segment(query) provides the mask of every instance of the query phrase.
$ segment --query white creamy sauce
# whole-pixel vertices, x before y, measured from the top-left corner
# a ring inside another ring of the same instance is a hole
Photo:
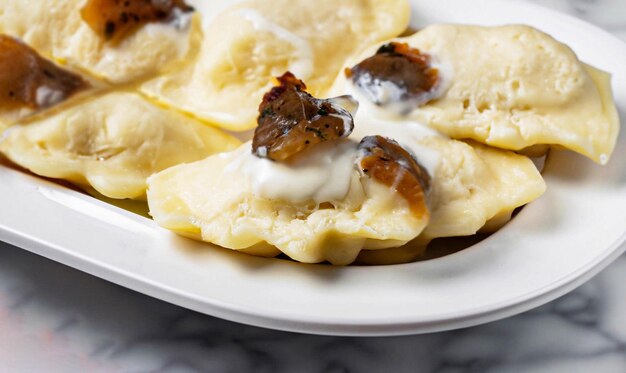
[[[36,91],[36,102],[38,106],[43,108],[55,105],[64,100],[65,96],[63,91],[53,89],[47,86],[39,86]]]
[[[406,105],[403,103],[392,104],[385,106],[376,105],[368,93],[358,87],[349,79],[347,79],[345,89],[344,87],[345,93],[353,97],[359,102],[359,109],[357,115],[360,118],[365,117],[360,114],[366,114],[366,118],[372,117],[377,118],[402,121],[406,119],[404,115],[402,115],[403,109]],[[355,119],[355,126],[359,127],[359,123]],[[394,105],[400,105],[397,109],[391,106]]]
[[[406,116],[428,102],[443,96],[451,86],[453,74],[453,69],[451,65],[440,61],[431,55],[432,61],[431,66],[439,71],[439,79],[435,88],[418,99],[401,99],[405,92],[402,88],[391,82],[379,79],[369,74],[364,74],[359,77],[357,83],[347,78],[347,93],[354,96],[362,104],[366,102],[370,103],[379,108],[378,114],[387,117],[391,116],[396,117]],[[358,86],[368,86],[367,90],[361,88]]]
[[[376,119],[366,114],[360,114],[355,120],[356,126],[350,138],[359,141],[364,137],[378,135],[395,140],[415,158],[421,166],[427,170],[432,179],[435,176],[441,160],[441,154],[437,151],[426,146],[418,144],[420,140],[427,137],[442,137],[438,132],[424,125],[411,121],[396,121],[380,119]]]
[[[402,101],[402,97],[405,91],[395,84],[391,82],[375,78],[370,74],[365,73],[359,76],[357,84],[361,86],[366,86],[370,89],[365,90],[361,90],[362,94],[370,101],[376,104],[385,106]]]
[[[174,8],[172,13],[171,20],[167,23],[172,26],[178,30],[185,30],[189,29],[194,12],[185,12],[178,8]]]
[[[341,96],[338,97],[327,99],[331,106],[337,113],[335,114],[329,114],[329,116],[337,118],[342,120],[344,132],[342,132],[346,134],[350,132],[350,128],[352,121],[351,119],[356,115],[359,105],[358,101],[356,101],[353,97],[349,96]]]
[[[358,157],[358,144],[365,136],[380,135],[395,140],[409,152],[430,175],[434,179],[441,160],[441,155],[435,150],[419,144],[420,140],[427,137],[443,137],[438,132],[425,125],[400,118],[376,118],[372,111],[377,106],[368,102],[363,102],[355,114],[356,105],[350,109],[353,113],[355,125],[354,130],[348,140],[332,141],[320,144],[296,156],[295,160],[288,162],[277,162],[252,155],[251,143],[245,144],[226,168],[225,172],[240,172],[248,176],[254,193],[257,197],[297,202],[312,200],[318,203],[340,201],[344,199],[349,191],[351,178],[356,169],[355,165]]]
[[[430,100],[439,98],[445,95],[450,88],[453,82],[454,74],[454,69],[451,63],[447,61],[442,61],[435,55],[431,54],[431,67],[437,69],[439,74],[439,80],[436,87],[432,93],[429,99]]]
[[[361,90],[348,80],[346,86],[346,93],[355,97],[359,102],[359,109],[354,118],[355,128],[350,138],[358,141],[367,136],[380,135],[394,140],[413,155],[416,160],[427,170],[430,176],[434,178],[441,159],[441,154],[435,150],[419,144],[420,140],[427,137],[444,137],[442,134],[426,125],[409,119],[398,111],[390,107],[379,106],[375,104],[364,95]]]
[[[351,122],[349,117],[345,115],[335,114],[329,114],[330,118],[331,117],[337,118],[342,120],[344,133],[348,133],[350,130],[350,122]]]
[[[225,172],[241,172],[249,177],[255,195],[262,198],[275,199],[297,202],[312,200],[318,203],[340,201],[344,199],[349,191],[351,179],[355,171],[358,155],[358,143],[366,136],[380,135],[395,140],[412,155],[433,179],[441,161],[441,153],[420,143],[426,137],[443,137],[440,133],[426,125],[407,119],[405,108],[393,107],[393,101],[399,99],[402,93],[395,85],[381,83],[375,97],[367,97],[365,93],[348,80],[345,94],[352,95],[354,99],[341,98],[334,100],[333,104],[339,105],[351,112],[354,118],[355,128],[348,140],[333,141],[320,144],[299,155],[292,162],[277,162],[252,155],[251,143],[246,144],[240,149],[227,167]],[[253,23],[255,28],[262,30],[269,30],[284,39],[295,44],[299,38],[275,25],[270,23],[256,12],[246,9],[242,14]],[[442,75],[442,81],[432,95],[443,95],[449,86],[451,73],[438,66]],[[392,102],[389,106],[380,106],[373,103],[382,99]],[[342,118],[347,127],[347,118]],[[397,105],[407,105],[397,101]]]
[[[299,78],[306,81],[313,73],[314,67],[314,56],[313,49],[309,42],[286,29],[270,21],[258,12],[251,9],[243,9],[237,13],[251,23],[256,30],[268,32],[273,34],[277,37],[291,44],[297,51],[295,55],[299,58],[290,66],[290,71]]]
[[[357,154],[357,143],[349,140],[327,142],[317,145],[313,148],[298,155],[291,162],[277,162],[253,155],[251,151],[251,143],[247,143],[238,152],[234,159],[226,168],[226,172],[241,172],[249,176],[254,195],[262,198],[275,199],[297,202],[312,200],[318,203],[340,201],[344,199],[349,191],[351,178],[355,170],[355,162]]]
[[[249,178],[255,196],[263,198],[299,202],[312,200],[318,203],[340,201],[348,194],[358,155],[358,144],[365,136],[380,135],[395,140],[415,157],[422,167],[427,170],[431,178],[435,177],[441,158],[439,152],[418,143],[424,137],[442,137],[439,133],[423,125],[408,121],[393,121],[370,118],[365,110],[365,114],[357,115],[355,122],[355,129],[348,140],[332,141],[320,144],[296,156],[295,160],[288,162],[277,162],[252,155],[251,143],[247,143],[238,150],[234,158],[226,168],[225,172],[241,172]]]

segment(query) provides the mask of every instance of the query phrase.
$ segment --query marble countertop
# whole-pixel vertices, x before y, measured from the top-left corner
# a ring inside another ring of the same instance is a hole
[[[384,338],[353,338],[310,336],[262,329],[233,323],[203,315],[144,296],[0,242],[0,371],[95,372],[356,372],[382,371],[405,372],[626,372],[626,255],[622,257],[594,279],[568,295],[535,310],[504,320],[468,329],[420,336]],[[536,3],[585,19],[626,40],[626,0],[531,0]]]

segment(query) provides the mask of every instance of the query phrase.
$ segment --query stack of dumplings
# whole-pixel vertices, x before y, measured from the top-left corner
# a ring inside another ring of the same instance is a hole
[[[491,27],[433,24],[406,37],[410,16],[409,0],[244,0],[226,4],[219,1],[68,0],[0,1],[0,153],[14,164],[40,176],[64,180],[111,199],[147,200],[151,216],[161,226],[186,237],[257,256],[286,256],[299,262],[347,265],[355,262],[373,265],[404,263],[421,258],[432,240],[495,231],[510,220],[516,210],[542,196],[547,186],[530,156],[545,157],[551,148],[570,149],[602,165],[609,161],[620,127],[610,87],[610,75],[581,62],[571,49],[541,31],[522,25]]]

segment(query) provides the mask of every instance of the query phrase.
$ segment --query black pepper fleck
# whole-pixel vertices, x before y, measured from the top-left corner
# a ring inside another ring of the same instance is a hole
[[[105,25],[105,29],[104,31],[107,38],[111,38],[114,35],[116,27],[114,22],[110,21],[107,21]]]

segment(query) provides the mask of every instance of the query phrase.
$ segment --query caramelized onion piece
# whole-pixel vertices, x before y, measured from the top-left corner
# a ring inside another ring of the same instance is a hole
[[[255,131],[252,146],[253,153],[262,158],[267,158],[277,161],[282,161],[316,144],[349,136],[354,127],[352,115],[345,107],[350,106],[356,108],[357,102],[348,96],[325,100],[315,98],[306,92],[306,85],[291,73],[289,72],[278,78],[280,85],[272,88],[269,92],[265,94],[259,108],[258,126]]]
[[[58,67],[51,62],[39,56],[37,52],[23,43],[11,37],[4,35],[0,35],[0,107],[7,109],[14,109],[25,107],[36,110],[48,107],[59,103],[78,91],[88,87],[87,83],[79,76]]]
[[[182,13],[192,12],[195,9],[191,6],[187,5],[184,0],[89,0],[86,5],[82,8],[81,13],[83,19],[97,34],[106,40],[120,40],[127,36],[137,28],[147,23],[156,22],[169,22]]]
[[[438,69],[431,67],[431,56],[423,54],[417,49],[409,47],[406,43],[391,42],[380,47],[375,55],[366,59],[355,66],[346,70],[346,74],[354,83],[358,87],[366,93],[375,104],[383,106],[397,102],[409,102],[417,106],[423,105],[434,98],[434,91],[438,85],[439,77]]]
[[[395,141],[381,136],[367,136],[359,144],[359,155],[358,163],[362,173],[395,190],[407,200],[413,213],[420,218],[429,214],[426,202],[426,195],[430,187],[431,179],[428,173],[418,162],[414,157]]]

